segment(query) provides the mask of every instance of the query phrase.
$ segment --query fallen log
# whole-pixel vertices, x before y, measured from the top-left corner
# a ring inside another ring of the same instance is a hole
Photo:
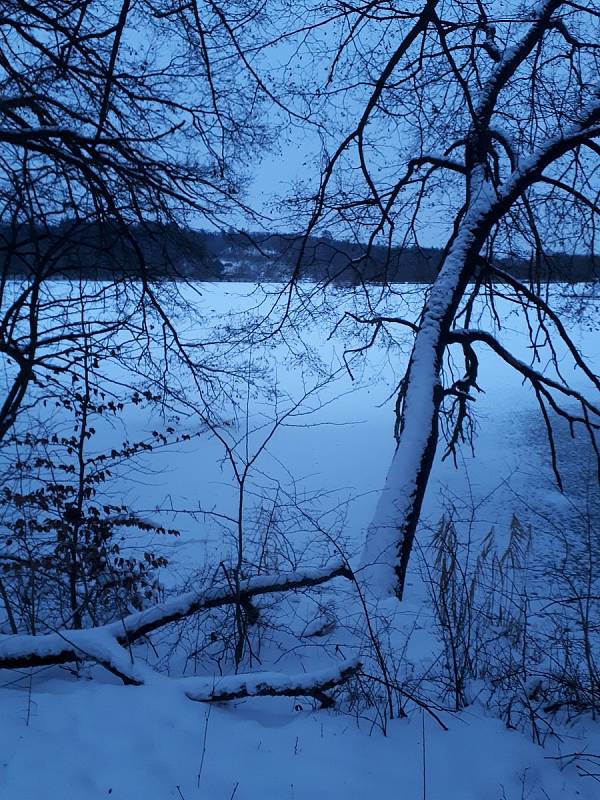
[[[142,637],[170,623],[178,621],[202,611],[238,602],[244,603],[256,596],[317,586],[338,577],[353,580],[353,574],[342,560],[335,560],[321,568],[308,568],[289,573],[256,576],[242,581],[238,592],[228,586],[188,592],[139,612],[135,612],[109,624],[81,630],[64,629],[43,635],[9,634],[0,635],[0,669],[13,669],[54,665],[93,660],[129,684],[141,684],[145,681],[134,662],[133,655],[127,648]]]
[[[223,702],[248,697],[285,696],[289,697],[312,696],[319,700],[322,707],[331,707],[334,701],[325,693],[330,689],[345,682],[361,670],[361,663],[357,660],[347,660],[333,667],[317,671],[291,675],[273,672],[263,672],[235,675],[209,679],[192,677],[180,679],[187,697],[192,700],[202,702]]]

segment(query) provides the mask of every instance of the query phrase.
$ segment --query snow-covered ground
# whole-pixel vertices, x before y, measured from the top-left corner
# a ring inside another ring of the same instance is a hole
[[[160,800],[170,798],[231,800],[287,800],[393,798],[444,800],[502,800],[578,798],[586,800],[597,798],[597,782],[578,778],[574,766],[560,772],[557,762],[545,757],[554,754],[531,743],[523,734],[507,730],[501,722],[486,717],[477,706],[455,716],[443,716],[451,729],[444,731],[419,711],[391,725],[387,738],[351,717],[334,712],[314,711],[290,701],[262,699],[209,707],[189,701],[165,685],[161,688],[108,686],[96,682],[80,683],[36,678],[30,699],[24,690],[2,691],[0,786],[5,800],[98,800],[106,798]],[[560,748],[568,754],[586,747],[598,753],[600,737],[590,740],[589,729],[581,739],[577,729],[567,732]]]
[[[600,729],[591,719],[558,720],[544,750],[522,731],[510,730],[477,700],[460,713],[438,712],[448,731],[414,704],[407,703],[407,718],[390,721],[384,737],[375,715],[364,708],[320,711],[307,699],[263,698],[212,706],[188,700],[176,683],[166,680],[140,687],[122,687],[95,668],[77,681],[65,670],[51,668],[0,675],[0,799],[12,800],[204,798],[229,800],[392,797],[434,800],[530,800],[598,797],[599,783],[592,777],[581,777],[576,764],[554,758],[561,753],[600,753]],[[350,371],[343,367],[348,335],[334,325],[343,310],[354,307],[346,291],[333,292],[318,322],[303,324],[301,343],[290,337],[254,347],[245,353],[246,368],[268,367],[268,378],[257,395],[241,392],[241,413],[223,433],[240,465],[260,449],[278,416],[280,424],[248,475],[245,508],[248,542],[274,508],[280,521],[269,558],[283,569],[320,560],[340,546],[355,566],[393,453],[393,394],[409,352],[400,336],[392,348],[378,345],[350,358]],[[438,456],[423,515],[422,544],[451,502],[457,519],[476,544],[493,527],[500,544],[507,540],[513,515],[532,528],[537,557],[550,562],[557,529],[566,530],[587,495],[594,515],[599,496],[590,481],[590,450],[582,437],[573,444],[563,431],[558,448],[568,478],[563,496],[555,489],[533,394],[505,364],[482,352],[474,454],[463,446],[457,467]],[[163,449],[142,461],[143,473],[123,472],[115,490],[143,514],[179,527],[183,536],[164,545],[173,566],[161,579],[169,586],[229,557],[235,547],[235,514],[239,490],[220,442],[209,434]],[[416,558],[408,582],[407,599],[393,642],[412,631],[405,657],[413,662],[431,663],[434,641],[427,598]],[[318,642],[306,640],[300,653],[284,654],[285,645],[269,642],[261,653],[261,669],[313,669],[353,645],[349,621]],[[250,307],[263,300],[247,285],[203,285],[202,312],[208,324],[223,320],[230,308]],[[278,613],[298,632],[317,614],[312,600],[291,598]],[[339,579],[318,601],[350,619],[357,614],[348,587]],[[523,324],[505,307],[503,340],[526,358],[527,346]],[[600,343],[598,333],[572,321],[572,335],[593,364],[600,365]],[[134,441],[155,428],[158,420],[135,409],[126,416],[128,438]],[[175,422],[179,431],[196,432],[200,422],[193,415]],[[412,286],[408,306],[415,309],[421,289]],[[105,446],[122,431],[106,431]]]

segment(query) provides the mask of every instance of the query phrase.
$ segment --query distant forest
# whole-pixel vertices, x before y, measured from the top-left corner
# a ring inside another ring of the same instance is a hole
[[[48,278],[78,277],[104,279],[119,277],[141,277],[142,272],[152,278],[210,281],[278,281],[287,279],[298,265],[303,241],[302,233],[212,232],[183,229],[170,225],[132,226],[125,235],[116,226],[66,222],[61,225],[33,233],[6,226],[0,230],[0,256],[5,276],[24,276],[40,268]],[[301,279],[345,285],[368,283],[428,283],[433,281],[442,259],[442,250],[433,248],[390,248],[377,244],[368,249],[365,245],[323,236],[310,238],[304,247],[299,272]],[[519,278],[567,282],[596,280],[600,275],[599,256],[556,254],[545,255],[539,264],[517,259],[506,260],[501,266]]]

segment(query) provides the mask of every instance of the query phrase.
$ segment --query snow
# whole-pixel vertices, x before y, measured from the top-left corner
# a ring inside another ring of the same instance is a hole
[[[128,652],[119,647],[121,670],[135,670],[144,686],[123,686],[99,667],[76,677],[58,668],[4,672],[0,677],[0,799],[5,800],[96,800],[101,798],[279,800],[355,800],[373,796],[436,800],[557,800],[562,797],[595,800],[598,783],[578,776],[576,764],[561,769],[558,753],[600,752],[599,724],[585,717],[570,723],[556,719],[557,736],[539,748],[524,732],[510,730],[476,699],[461,713],[438,712],[448,732],[412,703],[406,702],[407,718],[390,721],[383,736],[375,708],[318,710],[318,702],[306,697],[251,698],[217,705],[191,701],[185,693],[201,695],[217,687],[231,691],[269,681],[284,689],[332,676],[355,651],[351,643],[360,615],[350,582],[338,579],[317,594],[290,596],[279,613],[293,631],[304,635],[301,645],[283,654],[266,646],[254,673],[213,677],[205,664],[195,676],[159,675],[146,669],[141,654],[132,668]],[[253,491],[276,485],[312,503],[315,516],[355,565],[394,451],[392,399],[385,403],[406,364],[407,347],[400,345],[390,355],[381,347],[369,352],[362,372],[353,362],[354,384],[343,370],[321,393],[313,415],[280,430],[261,457]],[[510,368],[482,348],[479,382],[486,392],[476,402],[480,427],[475,458],[463,450],[461,472],[438,458],[424,508],[424,525],[437,523],[444,499],[451,497],[467,518],[473,506],[475,541],[493,524],[502,538],[513,512],[526,514],[526,504],[545,509],[557,521],[568,518],[569,500],[554,491],[543,447],[531,433],[535,399]],[[193,509],[197,501],[221,514],[229,511],[237,489],[214,441],[202,438],[158,453],[144,484],[119,476],[124,490],[150,512],[169,494],[174,507]],[[185,576],[193,583],[194,570],[230,553],[231,543],[209,515],[177,515],[181,538],[164,544],[173,561],[172,585]],[[413,630],[405,661],[426,666],[434,657],[434,640],[420,576],[411,568],[407,598],[394,620],[400,631],[393,643],[403,643],[404,630]],[[304,568],[304,564],[323,564],[336,548],[312,527],[284,517],[282,524],[295,550],[278,570],[316,577],[333,566]],[[303,392],[314,376],[307,358],[291,360],[289,351],[279,344],[270,355],[277,363],[277,378],[293,399]],[[302,332],[327,367],[340,367],[343,341],[331,338],[327,320]],[[220,316],[231,302],[255,302],[244,298],[245,286],[206,286],[207,316]],[[500,302],[505,328],[496,335],[526,361],[528,351],[523,322]],[[571,326],[570,331],[595,365],[600,363],[598,335]],[[138,411],[130,420],[132,440],[155,423]],[[165,602],[175,612],[206,591],[202,582],[184,598]],[[266,411],[257,401],[253,445],[258,447]],[[68,632],[89,653],[99,642],[90,634]],[[108,628],[100,655],[112,650],[118,626]],[[385,635],[390,604],[381,604],[378,631]],[[39,637],[35,647],[57,646],[60,634]],[[341,621],[316,640],[314,634],[336,614]],[[430,306],[441,312],[447,293],[430,298]],[[348,299],[339,292],[334,299],[336,315]],[[253,585],[266,587],[273,576],[260,576]],[[17,645],[2,637],[0,653]],[[584,454],[580,451],[572,470],[582,469]],[[573,374],[574,384],[582,388],[585,375]],[[135,612],[129,619],[140,622],[148,612]],[[429,347],[436,336],[433,324],[426,342]],[[485,308],[478,323],[486,329]],[[414,392],[414,403],[427,400]],[[426,374],[427,360],[418,366]]]
[[[531,800],[557,800],[564,797],[592,800],[597,797],[595,782],[576,779],[574,767],[560,772],[557,763],[546,758],[547,753],[516,732],[506,730],[500,722],[478,715],[477,709],[444,719],[451,729],[446,733],[427,717],[424,721],[420,712],[391,724],[387,738],[350,716],[311,710],[311,704],[286,699],[256,700],[210,707],[188,701],[176,687],[126,687],[101,685],[95,682],[72,684],[54,680],[34,688],[30,698],[22,691],[3,689],[0,735],[0,792],[3,800],[113,800],[153,800],[206,798],[229,800],[237,784],[236,800],[312,800],[317,796],[333,800],[361,800],[375,796],[414,799],[423,797],[423,767],[425,772],[426,797],[432,800],[497,800],[527,797]],[[565,745],[565,751],[574,752],[582,744],[575,735]]]

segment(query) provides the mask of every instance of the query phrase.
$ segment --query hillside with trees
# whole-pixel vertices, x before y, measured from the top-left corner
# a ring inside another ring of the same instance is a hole
[[[105,223],[74,223],[66,221],[59,226],[36,230],[34,237],[23,230],[0,229],[0,259],[4,253],[4,272],[15,277],[26,277],[45,254],[49,256],[68,230],[68,247],[62,248],[52,257],[48,278],[63,279],[76,278],[107,280],[120,276],[124,278],[149,276],[154,279],[205,281],[247,281],[280,282],[289,280],[296,271],[300,279],[326,285],[350,286],[359,284],[432,283],[441,265],[443,253],[439,248],[399,248],[334,239],[331,235],[310,237],[305,242],[301,233],[221,232],[198,231],[173,225],[147,224],[131,227],[126,238],[117,224]],[[599,264],[597,257],[560,253],[545,253],[534,263],[515,258],[503,260],[503,268],[515,277],[533,281],[576,283],[596,280]]]

